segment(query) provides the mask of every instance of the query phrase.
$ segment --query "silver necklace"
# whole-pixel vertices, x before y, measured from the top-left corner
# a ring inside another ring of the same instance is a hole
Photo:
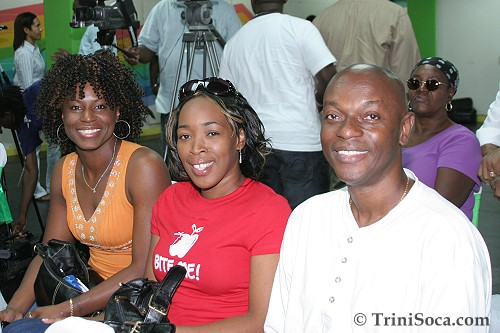
[[[103,177],[106,173],[112,164],[113,161],[115,157],[116,145],[118,140],[115,140],[114,146],[113,149],[113,154],[111,159],[108,165],[103,173],[99,178],[95,186],[93,187],[91,187],[88,183],[85,178],[84,166],[82,162],[82,173],[83,179],[85,183],[94,194],[96,193],[96,189]]]

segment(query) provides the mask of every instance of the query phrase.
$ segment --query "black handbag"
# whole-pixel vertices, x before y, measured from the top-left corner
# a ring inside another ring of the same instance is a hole
[[[21,280],[33,257],[33,246],[31,242],[33,235],[29,232],[25,230],[23,235],[0,235],[0,283],[7,283],[16,279]]]
[[[130,333],[134,332],[149,333],[175,333],[175,325],[169,322],[167,315],[173,296],[186,274],[186,269],[181,266],[177,265],[172,267],[164,278],[161,283],[156,282],[145,279],[137,279],[124,283],[120,284],[120,288],[114,293],[108,302],[105,311],[104,323],[112,327],[118,333]]]
[[[53,239],[47,242],[47,246],[41,243],[36,244],[34,248],[36,252],[43,258],[43,262],[40,268],[34,284],[35,296],[36,302],[38,306],[44,306],[58,304],[78,296],[84,292],[81,289],[64,279],[71,275],[78,279],[90,289],[91,285],[89,281],[89,271],[87,266],[81,258],[74,244],[59,240]]]

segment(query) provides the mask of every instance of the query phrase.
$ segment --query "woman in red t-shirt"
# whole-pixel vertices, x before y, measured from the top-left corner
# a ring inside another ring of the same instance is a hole
[[[167,124],[168,162],[173,178],[179,181],[163,192],[153,208],[152,225],[152,242],[149,255],[150,264],[145,277],[161,281],[171,267],[178,264],[187,268],[187,274],[174,297],[168,315],[170,321],[177,326],[177,332],[262,332],[284,229],[291,210],[286,199],[276,194],[272,189],[256,180],[264,164],[268,151],[261,121],[243,96],[237,92],[231,82],[217,78],[210,78],[203,80],[192,80],[182,86],[179,93],[180,104],[172,113]]]

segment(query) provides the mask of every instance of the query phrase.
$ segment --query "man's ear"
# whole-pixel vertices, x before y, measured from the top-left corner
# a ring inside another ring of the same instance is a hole
[[[411,135],[415,121],[415,114],[412,112],[407,112],[404,116],[401,122],[401,130],[400,134],[399,143],[401,146],[405,146],[408,143],[410,135]]]

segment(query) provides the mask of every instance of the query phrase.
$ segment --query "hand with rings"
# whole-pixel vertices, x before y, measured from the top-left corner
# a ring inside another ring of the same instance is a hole
[[[485,184],[490,186],[494,193],[494,198],[500,199],[500,147],[489,144],[482,146],[489,149],[483,150],[484,155],[482,160],[478,171],[478,175]]]
[[[478,171],[478,175],[483,182],[489,185],[500,175],[500,147],[493,146],[496,148],[490,148],[488,152],[483,151],[485,154],[482,159],[479,170]]]

